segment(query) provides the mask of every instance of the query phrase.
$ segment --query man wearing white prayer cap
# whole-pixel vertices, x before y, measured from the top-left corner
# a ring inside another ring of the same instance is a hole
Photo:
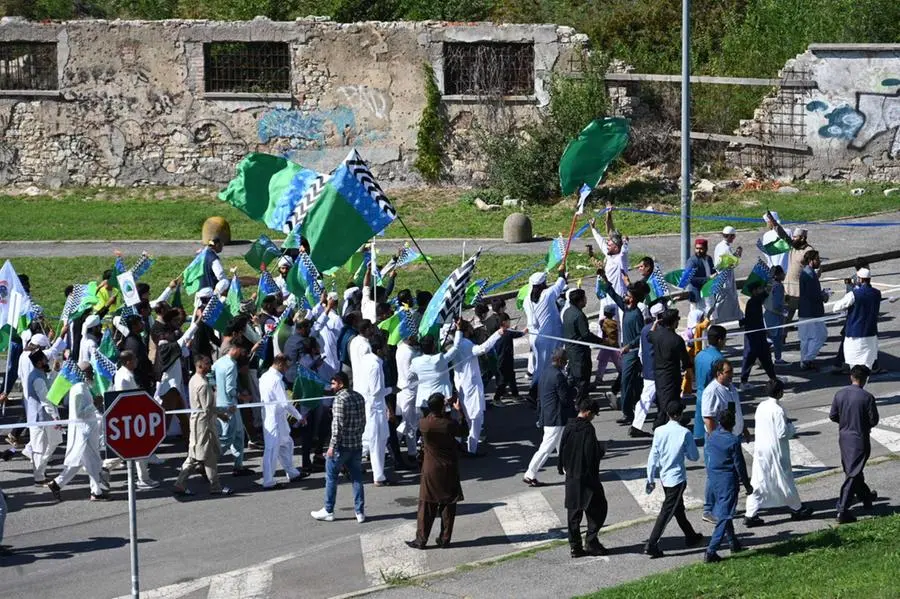
[[[788,313],[786,321],[791,321],[798,308],[800,301],[800,274],[804,267],[802,261],[806,252],[815,248],[808,243],[806,229],[802,227],[795,228],[792,233],[785,230],[770,211],[766,213],[773,218],[767,217],[767,222],[772,223],[777,236],[790,244],[791,248],[787,255],[787,267],[783,266],[786,276],[784,283]]]
[[[778,240],[779,237],[777,229],[780,220],[777,212],[772,211],[764,214],[763,219],[766,224],[767,230],[763,235],[761,243],[765,246]],[[766,259],[769,267],[779,266],[787,273],[789,262],[789,252],[775,255],[774,256],[766,255]],[[790,230],[786,232],[790,235]]]
[[[95,406],[91,388],[93,380],[93,371],[89,362],[79,360],[78,367],[85,379],[76,383],[69,389],[69,418],[66,454],[62,472],[47,487],[57,501],[61,501],[61,488],[66,485],[84,468],[89,476],[90,484],[91,501],[104,501],[109,499],[108,484],[103,478],[101,473],[102,461],[100,453],[100,424],[98,411]]]
[[[833,312],[847,311],[844,345],[844,360],[851,368],[856,365],[863,365],[872,370],[878,354],[877,320],[882,296],[880,291],[871,286],[871,272],[869,268],[859,268],[856,274],[859,283],[855,286],[840,300],[833,305]]]
[[[275,283],[277,284],[282,293],[285,298],[290,294],[286,286],[286,277],[293,265],[294,261],[289,255],[282,255],[277,262],[278,276],[274,278]]]
[[[559,339],[552,339],[546,336],[562,338],[562,322],[558,306],[556,301],[564,291],[567,284],[565,275],[564,266],[560,267],[557,281],[551,286],[547,287],[547,274],[543,272],[536,272],[528,279],[531,286],[530,292],[523,305],[529,325],[529,330],[536,332],[538,336],[532,336],[535,358],[530,397],[536,401],[537,395],[537,384],[543,371],[547,366],[554,351],[560,344]]]

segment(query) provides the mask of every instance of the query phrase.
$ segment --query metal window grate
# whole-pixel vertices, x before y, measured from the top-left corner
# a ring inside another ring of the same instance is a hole
[[[57,57],[57,43],[25,42],[0,42],[0,90],[58,90]]]
[[[532,43],[510,43],[478,42],[476,43],[445,43],[443,48],[444,70],[444,93],[450,95],[530,95],[534,93],[534,49]]]
[[[290,93],[291,72],[290,61],[290,48],[288,43],[272,42],[217,42],[204,44],[204,88],[206,92],[267,93]]]

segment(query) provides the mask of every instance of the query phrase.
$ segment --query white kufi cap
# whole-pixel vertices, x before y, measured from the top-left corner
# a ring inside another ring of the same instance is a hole
[[[871,274],[870,269],[866,268],[862,268],[858,270],[857,269],[856,276],[860,279],[869,279],[871,278]]]
[[[547,280],[547,276],[545,272],[537,272],[532,274],[529,279],[529,283],[533,286],[541,285],[546,284]]]
[[[32,336],[29,342],[31,344],[37,346],[41,348],[46,349],[50,347],[50,343],[49,339],[46,335],[41,333],[37,333]]]
[[[736,234],[736,230],[734,227],[730,226],[725,226],[722,231],[723,236],[724,235],[732,235]]]

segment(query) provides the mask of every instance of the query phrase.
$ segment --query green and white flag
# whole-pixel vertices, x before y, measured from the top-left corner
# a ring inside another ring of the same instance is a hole
[[[29,316],[31,309],[31,301],[11,263],[7,260],[0,271],[0,351],[8,351],[10,340],[27,327],[29,323]]]

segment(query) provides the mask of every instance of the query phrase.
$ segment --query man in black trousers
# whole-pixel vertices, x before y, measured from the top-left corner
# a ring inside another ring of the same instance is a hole
[[[577,404],[578,415],[568,421],[563,432],[560,449],[559,472],[565,474],[565,505],[568,515],[568,536],[571,557],[576,558],[588,555],[599,556],[606,555],[607,550],[598,540],[599,531],[606,519],[608,507],[599,472],[600,461],[605,452],[604,446],[598,441],[592,421],[599,410],[599,403],[594,399],[583,397]],[[580,528],[583,515],[587,517],[587,532],[583,546]]]
[[[683,338],[675,332],[679,319],[679,312],[675,309],[668,309],[663,313],[661,318],[655,322],[648,336],[653,347],[654,365],[654,377],[656,388],[656,398],[658,409],[657,417],[654,423],[654,429],[664,425],[668,422],[668,405],[674,403],[681,405],[681,388],[683,372],[691,366],[691,359],[687,351]]]
[[[569,295],[570,307],[564,312],[563,323],[563,335],[568,341],[601,344],[602,339],[590,331],[587,318],[583,311],[587,301],[584,289],[574,289]],[[591,377],[592,364],[590,347],[580,343],[566,342],[565,347],[567,352],[569,368],[569,382],[577,391],[576,401],[588,396]]]

